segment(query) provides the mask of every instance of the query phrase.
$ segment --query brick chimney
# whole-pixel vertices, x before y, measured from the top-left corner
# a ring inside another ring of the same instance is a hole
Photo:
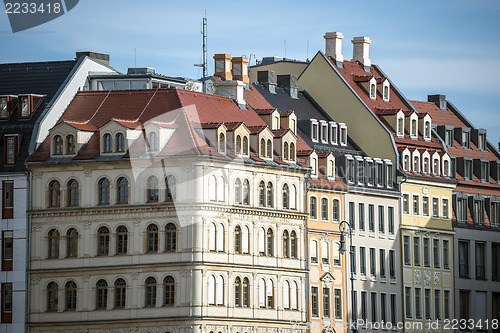
[[[371,41],[369,37],[355,37],[352,39],[353,49],[353,57],[352,61],[358,61],[363,65],[366,72],[370,72],[371,61],[369,57],[369,45]]]
[[[215,54],[213,58],[214,58],[215,62],[215,71],[214,75],[219,76],[226,80],[232,80],[231,61],[232,59],[231,55],[227,54]]]
[[[342,40],[344,36],[339,32],[328,32],[324,34],[325,42],[325,54],[327,57],[331,57],[335,60],[338,67],[343,67],[343,56],[341,51],[342,47]]]
[[[248,65],[249,61],[246,57],[236,57],[232,58],[232,71],[233,79],[238,80],[240,80],[246,83],[249,83],[248,69]]]

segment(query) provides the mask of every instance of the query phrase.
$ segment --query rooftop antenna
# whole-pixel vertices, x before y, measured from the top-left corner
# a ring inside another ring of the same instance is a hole
[[[309,40],[307,40],[307,49],[306,56],[307,54],[306,59],[307,63],[309,60]]]
[[[136,57],[136,49],[134,46],[134,67],[137,68]]]
[[[207,67],[207,24],[206,9],[205,11],[205,16],[203,17],[202,26],[202,31],[201,31],[203,38],[202,46],[203,48],[203,55],[202,64],[195,64],[194,66],[198,67],[202,67],[203,73],[202,79],[203,91],[205,94],[207,91],[206,87]]]
[[[284,57],[286,60],[286,39],[284,39],[284,43],[285,57]]]

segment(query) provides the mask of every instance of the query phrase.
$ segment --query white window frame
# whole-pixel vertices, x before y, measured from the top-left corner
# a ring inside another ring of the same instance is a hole
[[[311,119],[310,122],[311,140],[316,143],[320,142],[319,141],[319,124],[318,120],[314,119]],[[316,130],[315,128],[316,125]]]
[[[336,123],[334,122],[329,122],[330,136],[330,140],[331,144],[337,145],[338,143],[338,127]]]

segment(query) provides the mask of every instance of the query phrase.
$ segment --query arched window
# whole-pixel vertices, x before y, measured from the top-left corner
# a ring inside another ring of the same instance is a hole
[[[168,202],[172,202],[175,200],[176,196],[176,177],[172,175],[170,175],[166,177],[166,201]]]
[[[107,178],[103,178],[99,181],[98,185],[99,203],[101,205],[109,205],[110,203],[110,183],[108,179]]]
[[[283,308],[286,309],[290,309],[290,287],[288,281],[285,280],[283,284]]]
[[[63,153],[63,140],[61,136],[60,135],[56,135],[53,140],[54,142],[54,155],[62,155]]]
[[[249,152],[248,147],[248,138],[249,137],[245,136],[243,138],[243,154],[248,155]]]
[[[216,227],[215,223],[211,222],[209,226],[209,251],[216,251]]]
[[[449,168],[449,162],[448,160],[444,160],[444,162],[443,175],[447,177],[450,175]]]
[[[235,196],[234,200],[236,204],[242,204],[242,186],[241,181],[238,177],[235,182],[234,189]]]
[[[273,256],[274,254],[274,247],[273,230],[270,228],[268,228],[267,233],[267,254],[269,256]]]
[[[274,207],[274,199],[273,184],[270,182],[268,182],[267,187],[267,206],[270,207]]]
[[[322,240],[321,243],[321,251],[322,263],[325,264],[329,264],[329,245],[326,241]]]
[[[67,206],[78,206],[79,204],[79,184],[77,180],[75,179],[71,179],[67,184]]]
[[[431,136],[430,131],[431,126],[430,122],[426,121],[424,124],[424,138],[428,139]]]
[[[340,201],[337,199],[333,199],[332,202],[332,217],[333,221],[340,221]]]
[[[174,252],[176,251],[177,237],[177,232],[176,225],[173,223],[168,223],[166,227],[166,246],[165,251],[168,252]]]
[[[288,142],[286,142],[284,143],[283,152],[283,158],[284,160],[288,160],[288,156],[289,150]]]
[[[437,159],[433,159],[433,173],[435,176],[439,176],[440,174],[440,165],[439,165],[440,163],[439,158],[435,158]]]
[[[265,156],[266,148],[266,142],[264,138],[262,138],[260,144],[260,155],[261,157],[265,157],[266,155]]]
[[[125,143],[124,134],[122,133],[117,133],[115,138],[116,144],[116,148],[115,146],[116,152],[124,152],[125,150]]]
[[[100,256],[105,256],[109,255],[109,230],[107,227],[103,226],[98,229],[98,249],[97,254]]]
[[[420,161],[418,156],[414,156],[414,163],[413,170],[415,173],[419,173],[420,169],[419,171],[420,164]]]
[[[128,252],[128,230],[126,226],[122,225],[121,225],[117,227],[116,232],[117,236],[116,249],[116,254],[127,254]]]
[[[149,149],[149,151],[156,152],[154,151],[158,151],[158,140],[156,132],[151,132],[148,137]]]
[[[249,279],[245,277],[243,280],[243,306],[245,307],[249,307],[250,305],[250,292]]]
[[[240,307],[242,306],[242,286],[240,277],[236,277],[234,284],[235,300],[235,306]]]
[[[167,306],[171,306],[175,305],[175,281],[173,277],[169,275],[165,277],[164,282],[164,305]]]
[[[224,303],[224,281],[222,275],[220,275],[217,277],[216,284],[216,299],[217,305],[223,305]]]
[[[291,283],[290,298],[291,302],[291,309],[295,309],[294,310],[298,309],[298,303],[297,305],[298,295],[298,291],[297,284],[295,281]]]
[[[262,277],[259,281],[259,305],[261,308],[265,308],[266,306],[266,286],[265,281]]]
[[[272,142],[269,138],[267,141],[267,158],[271,158],[273,157],[272,154]]]
[[[295,159],[295,145],[294,143],[290,143],[290,160],[294,161]]]
[[[107,282],[105,280],[101,279],[96,284],[96,309],[106,309],[107,307],[108,286]]]
[[[226,143],[225,138],[225,137],[224,133],[220,133],[219,138],[219,152],[225,152]]]
[[[266,256],[266,232],[264,228],[262,226],[259,230],[259,254],[264,256],[265,254]]]
[[[416,119],[412,119],[411,122],[411,136],[417,136],[417,121]]]
[[[128,182],[127,178],[123,177],[118,178],[117,191],[117,200],[119,204],[124,204],[128,203],[128,192],[129,194],[128,187]]]
[[[67,231],[67,251],[66,256],[69,257],[77,257],[78,253],[78,233],[76,229],[72,228]]]
[[[115,298],[114,307],[117,308],[125,308],[126,302],[126,283],[124,279],[120,278],[119,278],[115,281],[114,285],[115,291]]]
[[[58,284],[55,282],[50,282],[47,287],[47,311],[52,312],[57,312],[58,310],[58,292],[59,294]]]
[[[159,189],[158,178],[155,176],[150,176],[147,181],[147,198],[148,202],[158,202],[159,194]]]
[[[145,307],[155,307],[156,305],[157,282],[154,277],[148,277],[145,282]]]
[[[215,175],[211,175],[209,178],[209,200],[212,201],[216,201],[217,199],[217,186],[216,179]]]
[[[324,220],[328,220],[328,199],[326,198],[322,198],[321,201],[321,219]]]
[[[287,230],[284,230],[282,237],[283,247],[283,257],[288,258],[290,257],[289,252],[289,234]]]
[[[112,152],[112,138],[110,134],[109,133],[105,133],[103,137],[104,141],[103,150],[104,153],[108,153]]]
[[[289,208],[292,209],[296,209],[296,189],[295,185],[292,184],[290,188],[289,204]]]
[[[55,229],[51,229],[48,234],[48,258],[59,258],[60,239],[60,235],[59,231]]]
[[[287,184],[284,184],[282,193],[283,197],[283,209],[289,209],[289,205],[290,201],[289,199],[290,193],[289,188]]]
[[[225,181],[223,177],[221,176],[219,176],[217,180],[217,200],[220,201],[225,201]]]
[[[216,247],[218,252],[223,252],[224,250],[224,225],[221,223],[217,225],[216,236]]]
[[[310,262],[313,263],[318,263],[318,244],[317,240],[313,239],[312,238],[310,245]]]
[[[214,275],[210,275],[208,279],[208,301],[209,305],[215,305],[216,303],[216,297],[215,299],[216,291],[216,286],[215,279]]]
[[[70,281],[66,283],[65,288],[65,310],[68,311],[76,311],[77,297],[77,287],[75,282],[74,281]]]
[[[388,100],[389,98],[389,88],[388,86],[384,86],[383,90],[384,92],[383,91],[383,96],[384,100]]]
[[[242,150],[242,146],[241,148],[242,143],[241,140],[241,136],[239,135],[237,135],[236,140],[236,154],[241,154]]]
[[[60,207],[60,183],[56,180],[52,180],[49,184],[49,207]]]
[[[243,183],[243,204],[248,205],[250,204],[250,185],[248,180],[246,178]]]
[[[242,229],[242,239],[241,241],[242,253],[249,253],[249,230],[248,226],[244,226]]]
[[[66,154],[71,155],[71,154],[75,154],[75,147],[74,136],[72,135],[68,135],[66,138]]]
[[[241,254],[242,252],[242,234],[241,227],[238,225],[236,225],[234,233],[235,233],[234,238],[235,236],[235,253]]]
[[[273,282],[270,278],[266,283],[266,290],[267,308],[274,308],[274,291]]]
[[[147,252],[158,252],[158,241],[159,237],[158,228],[156,224],[149,224],[147,228]]]
[[[317,219],[317,198],[315,197],[310,197],[310,218],[313,219]]]
[[[429,159],[428,157],[424,157],[423,164],[423,171],[425,174],[429,174]]]
[[[295,231],[292,231],[290,235],[290,247],[291,257],[294,258],[298,258],[297,243],[297,236]]]
[[[404,159],[403,167],[404,171],[409,171],[410,165],[410,159],[409,155],[404,155],[403,161]]]
[[[265,207],[266,206],[265,195],[265,185],[264,181],[261,181],[259,184],[259,203],[261,207]]]
[[[373,99],[377,98],[376,97],[376,88],[375,84],[371,84],[370,87],[370,97]]]

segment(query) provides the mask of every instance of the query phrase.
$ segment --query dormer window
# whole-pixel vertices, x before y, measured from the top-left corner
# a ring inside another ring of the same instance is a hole
[[[373,185],[374,183],[374,178],[375,170],[372,161],[367,161],[366,173],[367,177],[367,181],[368,185]]]
[[[18,148],[17,149],[18,136],[16,135],[9,135],[4,137],[4,147],[5,159],[4,163],[7,165],[12,165],[16,163],[17,152]]]
[[[60,135],[56,135],[53,140],[54,142],[54,155],[62,155],[63,153],[63,140],[61,136]]]
[[[389,101],[389,87],[388,85],[384,85],[383,90],[383,97],[384,101]]]
[[[239,135],[237,135],[236,140],[236,154],[241,154],[242,150],[242,145],[241,136]]]
[[[404,134],[404,120],[403,116],[398,116],[397,121],[397,135],[399,136],[403,136]]]
[[[448,129],[449,128],[445,129],[445,144],[449,147],[453,147],[453,141],[454,137],[453,136],[453,130],[452,128]]]
[[[424,124],[424,139],[429,140],[431,139],[431,122],[429,121],[425,121]]]
[[[464,179],[468,180],[472,180],[473,169],[473,165],[472,160],[468,159],[466,160],[464,160]]]
[[[24,96],[19,98],[20,100],[20,105],[19,103],[20,109],[20,116],[21,118],[25,118],[29,116],[30,112],[30,101],[29,96]]]
[[[124,152],[125,150],[125,145],[124,134],[122,133],[117,133],[116,136],[116,152]]]
[[[439,176],[440,174],[440,161],[438,156],[437,158],[433,158],[433,173],[435,176]]]
[[[292,118],[290,120],[290,129],[295,135],[296,133],[296,119]]]
[[[375,83],[371,83],[370,86],[370,98],[372,99],[376,99],[376,85]]]
[[[408,172],[410,168],[410,156],[407,154],[406,153],[403,157],[403,167],[404,171]]]
[[[9,117],[8,102],[8,97],[0,97],[0,119],[4,119]]]
[[[75,154],[75,145],[74,136],[72,135],[68,135],[66,138],[66,154],[70,155]]]
[[[283,158],[284,160],[288,160],[288,151],[289,153],[288,146],[288,142],[285,142],[283,148]]]
[[[295,159],[295,145],[294,143],[290,143],[290,160],[294,161]]]
[[[411,137],[417,137],[417,119],[411,119],[411,123],[410,134]]]
[[[219,152],[224,153],[225,153],[226,141],[224,133],[220,133],[219,136]]]
[[[150,152],[158,151],[158,138],[156,132],[151,132],[148,137],[149,149]]]
[[[332,156],[332,159],[328,160],[328,164],[327,168],[328,168],[327,176],[330,178],[334,178],[335,176],[335,160]]]
[[[377,162],[377,186],[378,186],[382,187],[384,183],[383,181],[384,173],[383,163],[381,162]]]
[[[280,127],[280,120],[279,115],[274,115],[273,118],[272,129],[274,130],[278,130]]]
[[[470,129],[466,128],[468,129],[462,129],[462,147],[468,149],[470,149]]]
[[[445,177],[449,177],[450,173],[450,162],[448,160],[444,160],[443,165],[443,174]]]
[[[273,153],[272,142],[269,138],[267,141],[267,158],[272,158],[273,156],[272,151]]]
[[[342,146],[346,146],[347,144],[347,126],[344,124],[340,124],[340,143]]]
[[[265,156],[266,148],[266,141],[263,137],[260,142],[260,155],[261,157],[265,157],[266,155]]]
[[[109,133],[105,133],[107,134],[104,134],[103,139],[104,140],[103,151],[105,153],[111,153],[112,151],[112,138],[110,134]]]
[[[313,142],[318,142],[318,135],[319,125],[317,120],[313,119],[311,119],[311,138]]]
[[[429,171],[430,161],[429,157],[424,157],[423,160],[423,173],[425,174],[429,174]]]
[[[338,143],[338,139],[337,124],[333,122],[330,122],[330,138],[331,144],[337,145]]]
[[[482,133],[478,134],[478,149],[483,150],[481,151],[486,151],[486,135],[485,133]]]
[[[483,161],[482,159],[481,164],[481,170],[480,168],[481,175],[480,173],[481,180],[482,182],[486,182],[489,181],[489,162],[487,161]]]
[[[386,185],[388,188],[392,188],[393,184],[393,167],[391,163],[388,163],[386,160]]]
[[[318,164],[317,159],[316,157],[311,157],[311,169],[312,167],[311,174],[313,176],[317,176],[317,168]]]
[[[350,183],[354,183],[354,161],[352,158],[348,158],[350,159],[347,159],[347,181]]]
[[[414,157],[413,172],[418,173],[420,172],[420,160],[418,155],[415,155]]]
[[[321,121],[321,139],[322,143],[328,144],[328,125],[326,121]]]
[[[363,184],[364,180],[364,162],[362,159],[358,159],[360,160],[357,160],[357,167],[356,165],[357,171],[357,176],[358,184]]]
[[[249,137],[245,136],[243,138],[243,153],[244,155],[248,155],[249,153],[249,143],[248,138]]]

